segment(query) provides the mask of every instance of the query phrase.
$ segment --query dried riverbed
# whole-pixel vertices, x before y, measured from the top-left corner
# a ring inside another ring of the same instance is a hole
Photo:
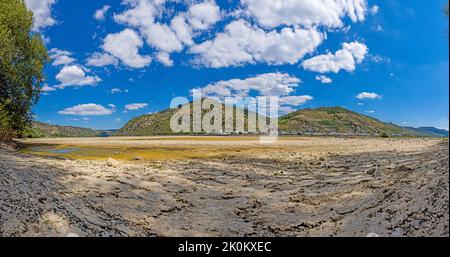
[[[449,208],[448,141],[439,139],[323,138],[283,138],[273,145],[260,145],[255,138],[207,138],[176,137],[170,138],[61,139],[51,139],[24,141],[31,147],[50,146],[56,150],[72,149],[71,151],[35,151],[20,152],[5,146],[0,147],[0,235],[5,236],[365,236],[370,233],[386,236],[449,236]],[[73,149],[88,149],[99,155],[75,154]],[[106,153],[100,149],[116,149]]]

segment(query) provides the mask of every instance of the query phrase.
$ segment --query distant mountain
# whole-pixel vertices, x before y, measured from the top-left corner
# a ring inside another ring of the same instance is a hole
[[[432,127],[421,127],[417,128],[411,127],[404,127],[410,130],[415,131],[418,135],[422,136],[437,137],[449,137],[449,132],[448,130],[440,129]]]
[[[279,120],[279,130],[281,134],[321,135],[351,135],[406,136],[415,136],[417,134],[410,130],[393,124],[380,121],[374,118],[351,111],[341,107],[321,107],[323,108],[311,109],[304,109],[293,112],[281,117]]]
[[[41,122],[33,122],[32,127],[28,133],[28,137],[38,138],[43,137],[89,137],[108,136],[114,132],[108,131],[97,130],[86,128],[77,127],[71,126],[65,126],[53,125]]]

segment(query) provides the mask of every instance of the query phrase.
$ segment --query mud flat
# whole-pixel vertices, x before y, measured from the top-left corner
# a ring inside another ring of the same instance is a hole
[[[21,142],[29,146],[21,152],[5,146],[0,146],[0,235],[5,236],[365,236],[372,233],[382,236],[449,236],[449,154],[448,139],[321,138],[283,137],[273,145],[260,144],[257,137],[153,137],[153,138],[55,139],[26,140]]]

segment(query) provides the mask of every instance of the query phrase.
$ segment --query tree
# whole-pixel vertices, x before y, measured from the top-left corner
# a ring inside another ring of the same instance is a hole
[[[0,130],[2,130],[0,137],[13,136],[21,136],[22,132],[26,129],[32,120],[31,107],[38,101],[41,85],[44,80],[43,70],[44,66],[49,60],[47,52],[39,33],[32,33],[31,30],[33,22],[33,17],[32,12],[28,10],[23,0],[0,0],[0,114]]]

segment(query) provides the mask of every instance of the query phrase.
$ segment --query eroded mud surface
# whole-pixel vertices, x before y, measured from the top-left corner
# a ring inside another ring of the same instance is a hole
[[[341,147],[310,150],[292,147],[277,151],[261,151],[257,154],[169,161],[136,162],[72,160],[23,154],[6,147],[0,147],[0,235],[5,236],[365,236],[371,232],[383,236],[449,236],[449,157],[448,140],[404,140],[386,141],[386,148],[380,140],[361,148],[345,147],[346,144],[356,144],[354,140],[342,140]]]

